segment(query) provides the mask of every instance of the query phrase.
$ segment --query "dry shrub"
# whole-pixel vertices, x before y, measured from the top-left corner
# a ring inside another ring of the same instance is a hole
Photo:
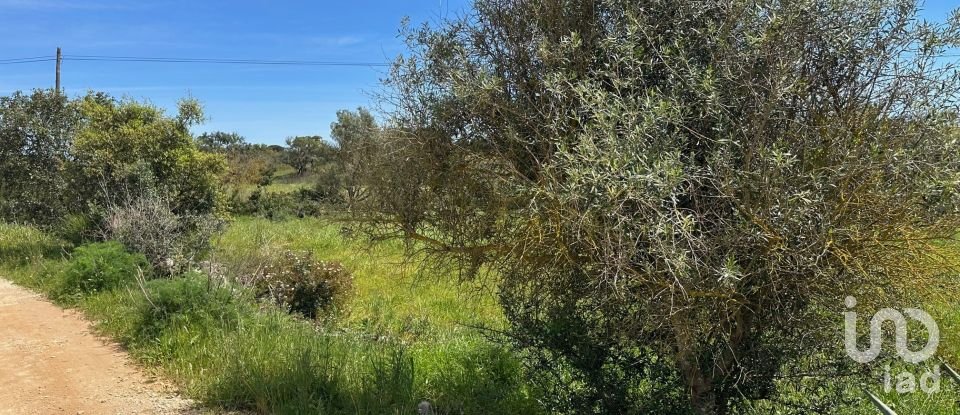
[[[209,251],[211,237],[222,228],[222,221],[214,216],[207,214],[178,214],[173,212],[168,201],[161,196],[148,193],[136,198],[130,198],[122,204],[109,207],[103,225],[105,239],[112,239],[118,241],[130,249],[143,253],[157,270],[166,275],[175,275],[186,271],[197,264],[198,260]]]

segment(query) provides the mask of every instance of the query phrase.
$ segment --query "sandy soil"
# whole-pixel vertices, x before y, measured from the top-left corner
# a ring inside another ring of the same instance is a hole
[[[154,378],[142,373],[119,347],[93,334],[89,323],[76,312],[62,309],[42,299],[38,295],[0,279],[0,415],[13,414],[202,414],[193,403],[172,393]]]

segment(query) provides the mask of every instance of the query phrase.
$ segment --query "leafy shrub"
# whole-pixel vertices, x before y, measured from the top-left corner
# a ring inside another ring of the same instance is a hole
[[[0,182],[0,218],[9,221],[49,225],[62,215],[76,207],[71,184],[65,174],[70,160],[69,151],[80,124],[79,107],[64,95],[51,90],[36,90],[29,94],[17,92],[8,97],[0,97]]]
[[[78,101],[83,120],[82,127],[78,133],[71,150],[73,180],[81,199],[93,206],[103,208],[115,203],[113,198],[124,193],[127,188],[138,188],[148,183],[169,201],[173,211],[180,213],[213,213],[221,210],[220,179],[227,167],[223,155],[199,151],[189,129],[203,120],[201,107],[196,101],[188,99],[179,102],[177,116],[170,117],[157,107],[128,100],[119,100],[102,93],[89,94]]]
[[[81,246],[74,250],[72,258],[62,272],[60,279],[60,285],[56,296],[62,300],[74,296],[99,292],[110,290],[136,280],[137,276],[150,270],[149,264],[143,255],[128,252],[121,243],[112,241]]]
[[[345,298],[352,287],[352,275],[338,263],[315,260],[309,252],[284,251],[267,266],[263,275],[256,281],[255,286],[260,297],[268,298],[292,313],[297,313],[314,320],[319,314],[332,312],[343,306]]]
[[[140,307],[136,316],[139,320],[135,331],[124,341],[145,344],[161,336],[164,331],[186,324],[201,324],[212,319],[218,323],[215,324],[228,326],[236,323],[241,313],[246,311],[238,296],[226,288],[210,286],[206,276],[196,272],[189,272],[184,277],[171,280],[155,280],[146,282],[144,291],[148,293],[148,301]]]

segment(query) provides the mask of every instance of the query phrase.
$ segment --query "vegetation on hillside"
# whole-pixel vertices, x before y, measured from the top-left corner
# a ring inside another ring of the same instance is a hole
[[[943,335],[938,358],[960,368],[960,246],[955,238],[960,227],[960,79],[945,52],[960,45],[960,14],[940,25],[917,18],[918,4],[909,0],[769,1],[580,0],[559,2],[476,0],[472,13],[434,25],[402,29],[410,50],[393,65],[381,97],[393,111],[380,120],[365,108],[338,111],[329,141],[319,136],[290,137],[285,147],[254,144],[235,132],[190,133],[204,116],[196,100],[182,100],[174,116],[148,104],[92,92],[73,99],[50,90],[0,97],[0,274],[85,313],[143,363],[170,377],[188,394],[213,407],[275,413],[404,414],[429,405],[435,414],[874,414],[866,390],[905,413],[956,414],[959,387],[946,377],[937,395],[880,392],[888,373],[939,367],[939,360],[916,366],[902,362],[890,346],[871,364],[858,364],[843,353],[843,298],[854,295],[862,309],[919,307],[935,315]],[[926,338],[924,330],[910,326],[911,338]]]

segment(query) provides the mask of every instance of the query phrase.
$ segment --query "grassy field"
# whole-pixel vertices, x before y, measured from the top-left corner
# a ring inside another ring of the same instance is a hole
[[[474,284],[460,284],[445,277],[418,272],[417,264],[404,259],[400,244],[384,243],[371,247],[364,243],[343,237],[340,225],[319,219],[307,218],[278,222],[257,218],[239,218],[232,223],[226,233],[215,242],[214,261],[231,262],[263,250],[286,249],[312,252],[318,259],[339,262],[354,273],[354,294],[340,320],[342,327],[372,336],[391,337],[412,345],[442,345],[449,342],[459,342],[474,336],[472,327],[501,328],[502,318],[490,288]]]
[[[338,261],[354,273],[354,291],[342,313],[333,321],[317,326],[253,300],[251,294],[234,285],[217,283],[197,272],[178,279],[148,281],[143,292],[135,285],[73,299],[57,299],[61,304],[82,309],[103,332],[117,339],[140,361],[175,381],[188,395],[214,407],[251,409],[274,413],[410,414],[421,400],[433,401],[440,413],[487,414],[533,414],[541,412],[536,403],[536,390],[526,382],[515,354],[484,337],[477,327],[500,328],[504,322],[490,290],[479,285],[458,283],[435,275],[417,273],[417,264],[404,260],[401,245],[385,243],[372,247],[342,235],[340,224],[318,219],[270,220],[238,217],[216,241],[212,259],[228,265],[240,263],[267,250],[288,249],[312,252],[318,259]],[[0,224],[0,274],[28,287],[53,295],[57,289],[70,247],[66,243],[32,228]],[[902,414],[958,414],[958,387],[944,373],[939,394],[882,394],[882,379],[863,385],[844,385],[852,396],[862,396],[861,387],[869,388]],[[960,354],[960,298],[940,298],[923,305],[939,322],[942,341],[939,354],[957,367]],[[760,415],[781,412],[784,408],[767,401],[742,414]],[[861,406],[844,413],[873,415],[877,411],[865,400]],[[810,387],[836,387],[835,383],[811,380]]]
[[[314,220],[275,223],[241,218],[218,243],[218,252],[242,253],[262,248],[263,239],[297,249],[309,249],[322,258],[338,257],[354,273],[356,292],[342,321],[319,327],[253,300],[237,286],[218,286],[198,272],[175,280],[153,280],[145,285],[146,296],[134,285],[59,303],[83,310],[103,332],[119,340],[137,359],[174,380],[188,395],[214,407],[254,409],[266,413],[412,414],[420,400],[430,400],[441,413],[537,413],[536,404],[522,378],[518,362],[511,353],[487,340],[471,325],[499,325],[495,306],[481,295],[438,280],[419,281],[399,263],[399,251],[386,245],[364,256],[359,245],[342,239],[335,226]],[[56,292],[66,262],[61,255],[67,248],[61,241],[29,228],[3,225],[0,229],[0,273],[18,283],[50,294]]]
[[[253,192],[259,188],[265,193],[274,194],[292,193],[302,189],[307,189],[312,187],[318,179],[314,173],[308,172],[301,176],[297,176],[295,168],[285,164],[280,164],[277,169],[273,174],[270,184],[263,186],[259,186],[253,183],[248,183],[235,189],[238,193],[238,197],[242,199],[248,199]]]

